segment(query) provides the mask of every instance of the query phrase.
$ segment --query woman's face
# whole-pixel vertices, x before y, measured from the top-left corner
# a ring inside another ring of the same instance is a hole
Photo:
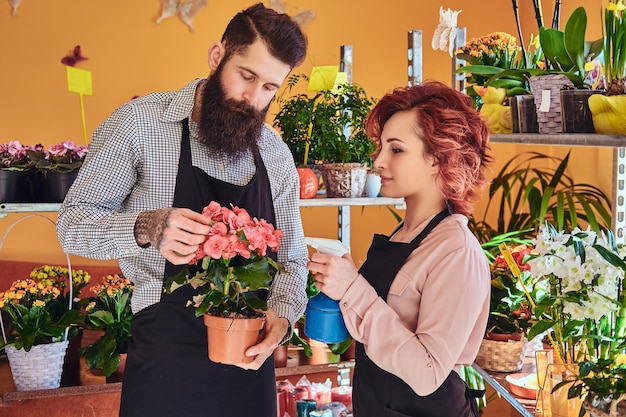
[[[380,169],[381,181],[381,193],[386,197],[397,198],[420,197],[434,192],[438,194],[438,189],[436,183],[437,168],[432,157],[425,155],[424,144],[420,137],[420,130],[415,111],[400,111],[389,118],[383,128],[381,136],[381,150],[374,163],[375,168]]]

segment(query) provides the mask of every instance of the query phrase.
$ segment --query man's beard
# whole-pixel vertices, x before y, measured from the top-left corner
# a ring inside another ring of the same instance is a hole
[[[242,101],[227,98],[221,82],[222,65],[221,64],[207,80],[204,89],[201,103],[199,127],[199,139],[213,150],[224,153],[229,156],[235,157],[248,151],[255,152],[258,148],[258,142],[269,106],[260,111]]]

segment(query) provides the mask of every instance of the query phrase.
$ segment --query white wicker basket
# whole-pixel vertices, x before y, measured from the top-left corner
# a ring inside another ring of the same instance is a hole
[[[64,341],[48,344],[34,345],[28,353],[23,349],[16,350],[14,346],[8,346],[5,348],[8,358],[14,382],[18,391],[23,391],[59,388],[66,349],[68,345],[69,341]]]
[[[520,341],[496,341],[487,339],[483,339],[477,356],[475,361],[482,369],[500,372],[514,372],[519,371],[522,367],[524,359],[524,349],[528,341],[524,338]]]

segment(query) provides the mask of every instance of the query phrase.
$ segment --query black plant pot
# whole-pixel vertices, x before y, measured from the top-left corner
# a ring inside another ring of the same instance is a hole
[[[46,173],[46,179],[45,196],[46,202],[63,202],[64,198],[77,176],[78,170],[68,172],[48,171]]]
[[[593,94],[599,93],[597,90],[583,89],[565,89],[560,91],[561,110],[563,130],[566,133],[595,133],[592,115],[588,103],[588,98]]]
[[[29,177],[29,171],[24,171],[0,170],[0,203],[28,203],[32,201]]]

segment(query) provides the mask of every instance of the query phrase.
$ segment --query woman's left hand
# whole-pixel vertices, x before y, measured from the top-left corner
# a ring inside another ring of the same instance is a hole
[[[314,274],[317,288],[329,297],[335,300],[340,300],[358,275],[358,271],[355,266],[352,258],[348,253],[341,257],[321,253],[317,252],[312,254],[306,268]]]

